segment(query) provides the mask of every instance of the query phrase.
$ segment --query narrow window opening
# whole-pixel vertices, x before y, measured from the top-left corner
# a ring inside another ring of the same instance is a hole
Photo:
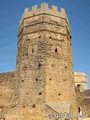
[[[55,53],[57,53],[58,49],[57,51],[57,47],[55,50]]]
[[[77,87],[80,93],[80,89],[81,85],[79,84],[77,84]]]
[[[48,38],[51,39],[51,36]]]
[[[38,81],[37,77],[36,80],[37,81]]]
[[[25,108],[25,105],[23,105],[23,108]]]
[[[41,91],[39,94],[40,95],[42,95]]]
[[[30,40],[28,37],[27,41],[29,42]]]
[[[72,36],[70,35],[71,40],[72,38]]]
[[[79,106],[78,111],[81,117],[82,113],[82,108],[80,107]]]
[[[30,38],[26,39],[27,43],[30,43],[30,39],[28,39]]]
[[[67,68],[67,66],[64,67]]]
[[[21,81],[24,82],[24,80]]]
[[[34,109],[36,107],[34,103],[32,106]]]
[[[33,48],[32,51],[33,54],[35,52]]]
[[[41,67],[41,63],[40,62],[38,66]]]
[[[58,95],[60,96],[62,94],[59,93]]]
[[[41,38],[41,35],[38,37]]]
[[[79,106],[78,111],[80,114],[80,108]]]

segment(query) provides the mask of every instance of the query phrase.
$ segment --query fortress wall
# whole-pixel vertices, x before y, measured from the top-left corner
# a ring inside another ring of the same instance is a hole
[[[2,108],[7,105],[11,103],[10,102],[13,92],[15,88],[15,72],[9,72],[5,73],[0,73],[0,107]]]

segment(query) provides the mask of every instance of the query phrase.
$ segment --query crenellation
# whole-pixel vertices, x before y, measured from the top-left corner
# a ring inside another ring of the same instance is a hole
[[[41,3],[41,10],[45,10],[49,9],[48,6],[48,4],[46,3]]]
[[[35,6],[32,6],[32,12],[35,12],[39,9],[37,5],[33,5]]]
[[[60,11],[62,13],[65,15],[66,15],[65,9],[63,8],[61,8]]]
[[[22,17],[20,21],[20,27],[22,22],[22,21],[27,18],[30,17],[34,17],[39,15],[43,13],[43,14],[47,14],[48,16],[48,14],[52,16],[60,17],[67,20],[68,22],[67,16],[64,9],[62,7],[60,11],[58,11],[58,7],[53,5],[51,6],[53,7],[49,8],[47,3],[42,3],[40,9],[37,5],[33,6],[32,5],[32,9],[30,12],[29,8],[26,8]]]
[[[58,11],[58,7],[53,5],[51,7],[52,10]]]
[[[29,8],[25,8],[24,13],[26,13],[30,12],[30,9]]]

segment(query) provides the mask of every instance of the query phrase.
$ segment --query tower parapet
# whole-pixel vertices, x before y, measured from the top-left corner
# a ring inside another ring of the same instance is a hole
[[[31,12],[29,8],[27,8],[25,9],[21,19],[20,22],[20,24],[18,33],[18,37],[19,39],[17,40],[20,40],[23,34],[24,35],[30,33],[32,33],[40,31],[51,31],[55,33],[58,32],[56,33],[60,34],[58,33],[63,34],[68,37],[70,43],[71,45],[71,42],[70,37],[71,37],[69,24],[67,16],[65,11],[62,7],[60,10],[61,11],[59,11],[57,6],[52,5],[52,6],[53,7],[49,8],[47,3],[42,3],[40,9],[37,5],[33,6],[32,5],[32,9]]]
[[[67,20],[68,22],[68,19],[65,11],[62,7],[59,11],[58,8],[59,7],[52,5],[51,8],[49,8],[47,3],[42,3],[40,8],[36,5],[32,6],[32,7],[31,11],[29,8],[26,8],[24,11],[24,15],[23,13],[22,17],[20,21],[20,25],[21,25],[24,19],[30,17],[36,16],[37,14],[37,16],[41,14],[47,14],[53,16],[60,17]]]

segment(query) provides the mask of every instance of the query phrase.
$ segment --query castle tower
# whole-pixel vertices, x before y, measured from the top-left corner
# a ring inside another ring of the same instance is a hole
[[[71,40],[69,24],[67,16],[64,9],[58,10],[56,6],[52,6],[51,8],[48,8],[48,4],[44,3],[43,3],[39,9],[37,5],[33,6],[31,12],[27,7],[25,10],[22,16],[20,23],[18,35],[18,49],[17,53],[16,74],[17,85],[18,103],[18,108],[14,113],[14,117],[16,113],[18,115],[17,120],[23,120],[21,119],[28,120],[48,120],[47,114],[50,113],[76,113],[77,111],[76,101],[75,97],[74,76],[72,59]],[[13,120],[13,117],[7,117],[7,120]],[[20,111],[19,113],[19,109],[20,107]],[[25,116],[25,118],[22,117]]]

